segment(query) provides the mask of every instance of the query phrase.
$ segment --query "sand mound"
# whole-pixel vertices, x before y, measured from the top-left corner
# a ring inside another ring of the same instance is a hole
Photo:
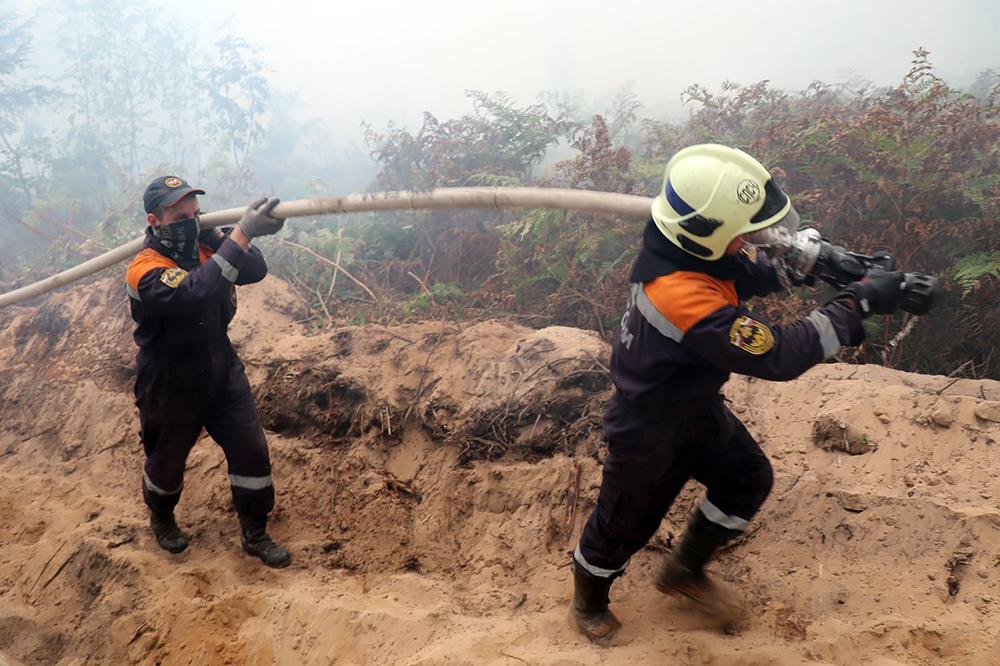
[[[207,439],[192,452],[178,516],[193,545],[178,557],[158,549],[149,534],[139,492],[142,455],[131,392],[133,345],[119,276],[49,297],[40,305],[0,312],[0,665],[112,663],[171,664],[279,663],[410,664],[1000,664],[1000,629],[995,620],[1000,593],[1000,511],[996,509],[1000,383],[899,373],[874,366],[824,365],[785,385],[736,377],[726,394],[776,465],[776,488],[750,531],[711,566],[745,596],[750,620],[737,635],[723,635],[683,602],[662,598],[649,580],[663,548],[701,494],[688,486],[656,536],[612,590],[612,604],[624,624],[620,646],[601,650],[584,642],[564,623],[571,586],[567,557],[596,498],[601,472],[600,414],[609,391],[606,344],[589,332],[555,327],[536,331],[501,322],[433,322],[389,328],[371,325],[308,334],[302,303],[276,278],[240,291],[240,310],[231,335],[246,363],[269,434],[278,500],[271,533],[292,549],[296,561],[289,570],[271,571],[241,553],[221,451]]]

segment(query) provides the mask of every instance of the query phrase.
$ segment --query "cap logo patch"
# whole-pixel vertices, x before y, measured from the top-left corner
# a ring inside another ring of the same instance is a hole
[[[754,203],[760,199],[760,186],[754,181],[749,179],[745,179],[737,185],[737,196],[741,202],[748,205]]]
[[[159,279],[167,286],[175,289],[188,274],[186,271],[178,267],[168,269],[162,273]]]
[[[748,316],[742,315],[737,317],[732,325],[729,336],[732,345],[754,355],[761,355],[773,348],[774,344],[773,334],[766,325]]]
[[[174,177],[170,177],[164,180],[164,185],[170,188],[176,188],[182,186],[183,182],[181,179]]]

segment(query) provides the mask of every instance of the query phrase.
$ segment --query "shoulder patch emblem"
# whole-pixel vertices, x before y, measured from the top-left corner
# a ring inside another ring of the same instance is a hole
[[[731,344],[753,355],[762,355],[774,347],[774,338],[772,333],[766,325],[745,314],[737,317],[732,326],[729,335]]]
[[[176,288],[180,283],[188,274],[188,272],[178,267],[168,269],[162,273],[159,280],[169,287]]]

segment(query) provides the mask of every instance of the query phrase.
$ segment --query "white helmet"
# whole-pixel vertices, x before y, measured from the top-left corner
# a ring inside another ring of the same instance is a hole
[[[776,186],[768,172],[757,160],[740,150],[717,144],[700,144],[683,149],[673,156],[666,167],[661,191],[652,204],[652,216],[661,233],[688,253],[706,260],[716,260],[723,256],[734,238],[746,234],[745,241],[753,243],[766,243],[767,239],[759,237],[774,235],[775,228],[766,234],[755,233],[781,222],[781,234],[794,233],[798,219],[788,197]]]

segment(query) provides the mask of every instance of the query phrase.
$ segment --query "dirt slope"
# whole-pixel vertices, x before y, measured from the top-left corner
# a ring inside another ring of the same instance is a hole
[[[193,539],[188,552],[172,557],[151,540],[140,496],[141,450],[131,392],[133,347],[119,278],[109,278],[47,298],[41,305],[0,312],[0,664],[579,664],[1000,664],[1000,482],[1000,383],[898,373],[873,366],[824,365],[785,385],[735,378],[725,392],[775,462],[776,487],[751,531],[711,566],[745,596],[750,620],[737,635],[724,635],[683,602],[664,598],[649,584],[659,553],[701,495],[695,485],[686,489],[658,535],[612,590],[612,605],[624,624],[619,647],[596,649],[568,630],[565,619],[571,586],[568,555],[595,500],[600,477],[600,411],[607,396],[606,345],[591,333],[559,327],[535,331],[499,322],[435,322],[390,328],[368,325],[309,335],[299,322],[305,314],[285,284],[273,279],[240,291],[240,311],[232,333],[250,374],[269,433],[278,501],[272,531],[296,556],[291,569],[270,571],[241,552],[221,452],[206,438],[192,452],[177,518]]]

